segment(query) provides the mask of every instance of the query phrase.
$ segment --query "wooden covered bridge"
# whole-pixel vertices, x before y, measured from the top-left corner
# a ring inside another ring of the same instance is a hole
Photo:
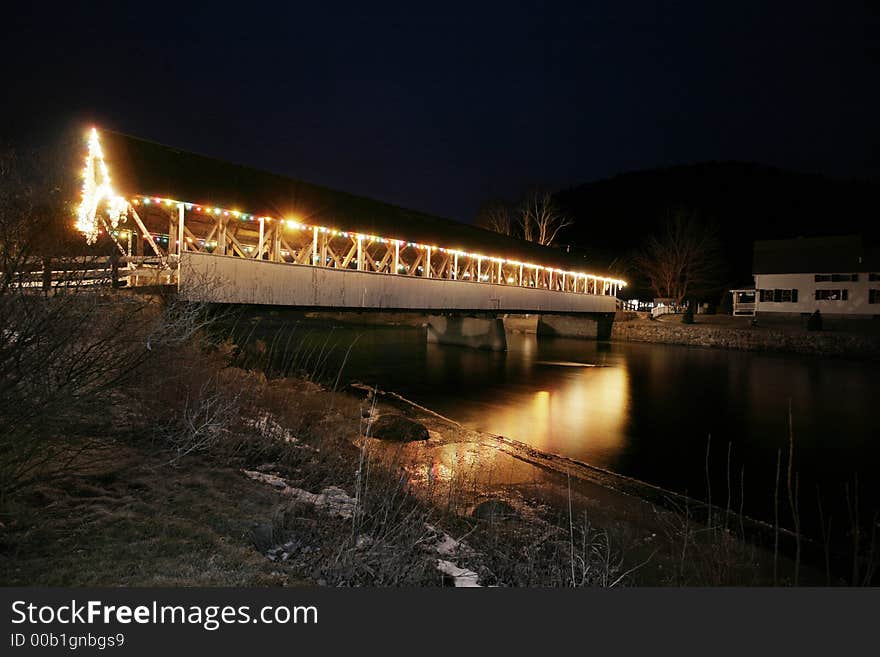
[[[221,303],[268,304],[310,309],[405,311],[447,316],[431,321],[441,339],[449,332],[484,334],[481,320],[490,322],[505,312],[604,318],[615,311],[616,295],[624,281],[582,270],[582,264],[559,250],[515,239],[482,229],[116,133],[90,132],[78,226],[90,242],[102,234],[111,236],[125,261],[128,285],[176,285],[185,298]],[[497,330],[490,327],[488,345],[479,337],[464,343],[498,347]]]

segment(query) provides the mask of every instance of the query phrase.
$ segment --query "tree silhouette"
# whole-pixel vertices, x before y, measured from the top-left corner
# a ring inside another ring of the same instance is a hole
[[[682,304],[686,298],[706,294],[712,291],[719,285],[723,263],[720,241],[716,227],[699,221],[695,214],[678,209],[666,222],[660,235],[650,237],[635,258],[636,264],[659,298],[671,298],[677,304]]]

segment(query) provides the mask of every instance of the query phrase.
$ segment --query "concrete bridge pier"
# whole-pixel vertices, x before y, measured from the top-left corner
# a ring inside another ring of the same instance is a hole
[[[503,320],[495,317],[472,317],[452,315],[429,315],[427,319],[427,342],[434,343],[459,346],[496,351],[507,351],[507,344]]]
[[[610,339],[615,312],[610,313],[592,313],[573,315],[564,315],[544,314],[539,317],[537,325],[537,336],[560,337],[605,340]]]

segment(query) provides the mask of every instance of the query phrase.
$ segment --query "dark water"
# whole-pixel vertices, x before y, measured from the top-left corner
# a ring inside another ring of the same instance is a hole
[[[401,328],[341,327],[306,323],[297,326],[290,344],[306,341],[312,348],[299,350],[300,361],[310,352],[313,364],[332,350],[321,366],[332,378],[347,348],[354,342],[341,379],[356,380],[396,392],[472,428],[502,434],[545,451],[563,455],[702,499],[707,499],[706,451],[709,445],[709,473],[713,502],[725,506],[728,495],[728,448],[731,509],[739,510],[744,481],[744,512],[771,521],[777,454],[782,454],[782,517],[787,516],[784,490],[789,441],[789,403],[795,447],[794,458],[801,509],[809,525],[817,514],[817,491],[822,497],[825,515],[832,514],[841,528],[846,521],[845,484],[854,500],[856,476],[863,520],[880,505],[878,425],[880,414],[880,381],[875,363],[661,345],[536,338],[532,335],[509,334],[509,352],[497,353],[428,344],[421,329]]]

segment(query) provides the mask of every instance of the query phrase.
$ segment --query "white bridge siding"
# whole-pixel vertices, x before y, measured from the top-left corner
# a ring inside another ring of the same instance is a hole
[[[183,252],[180,263],[179,290],[185,299],[221,303],[272,305],[311,308],[433,311],[437,312],[458,311],[544,313],[615,313],[617,297],[458,280],[427,278],[265,261],[195,252]]]

